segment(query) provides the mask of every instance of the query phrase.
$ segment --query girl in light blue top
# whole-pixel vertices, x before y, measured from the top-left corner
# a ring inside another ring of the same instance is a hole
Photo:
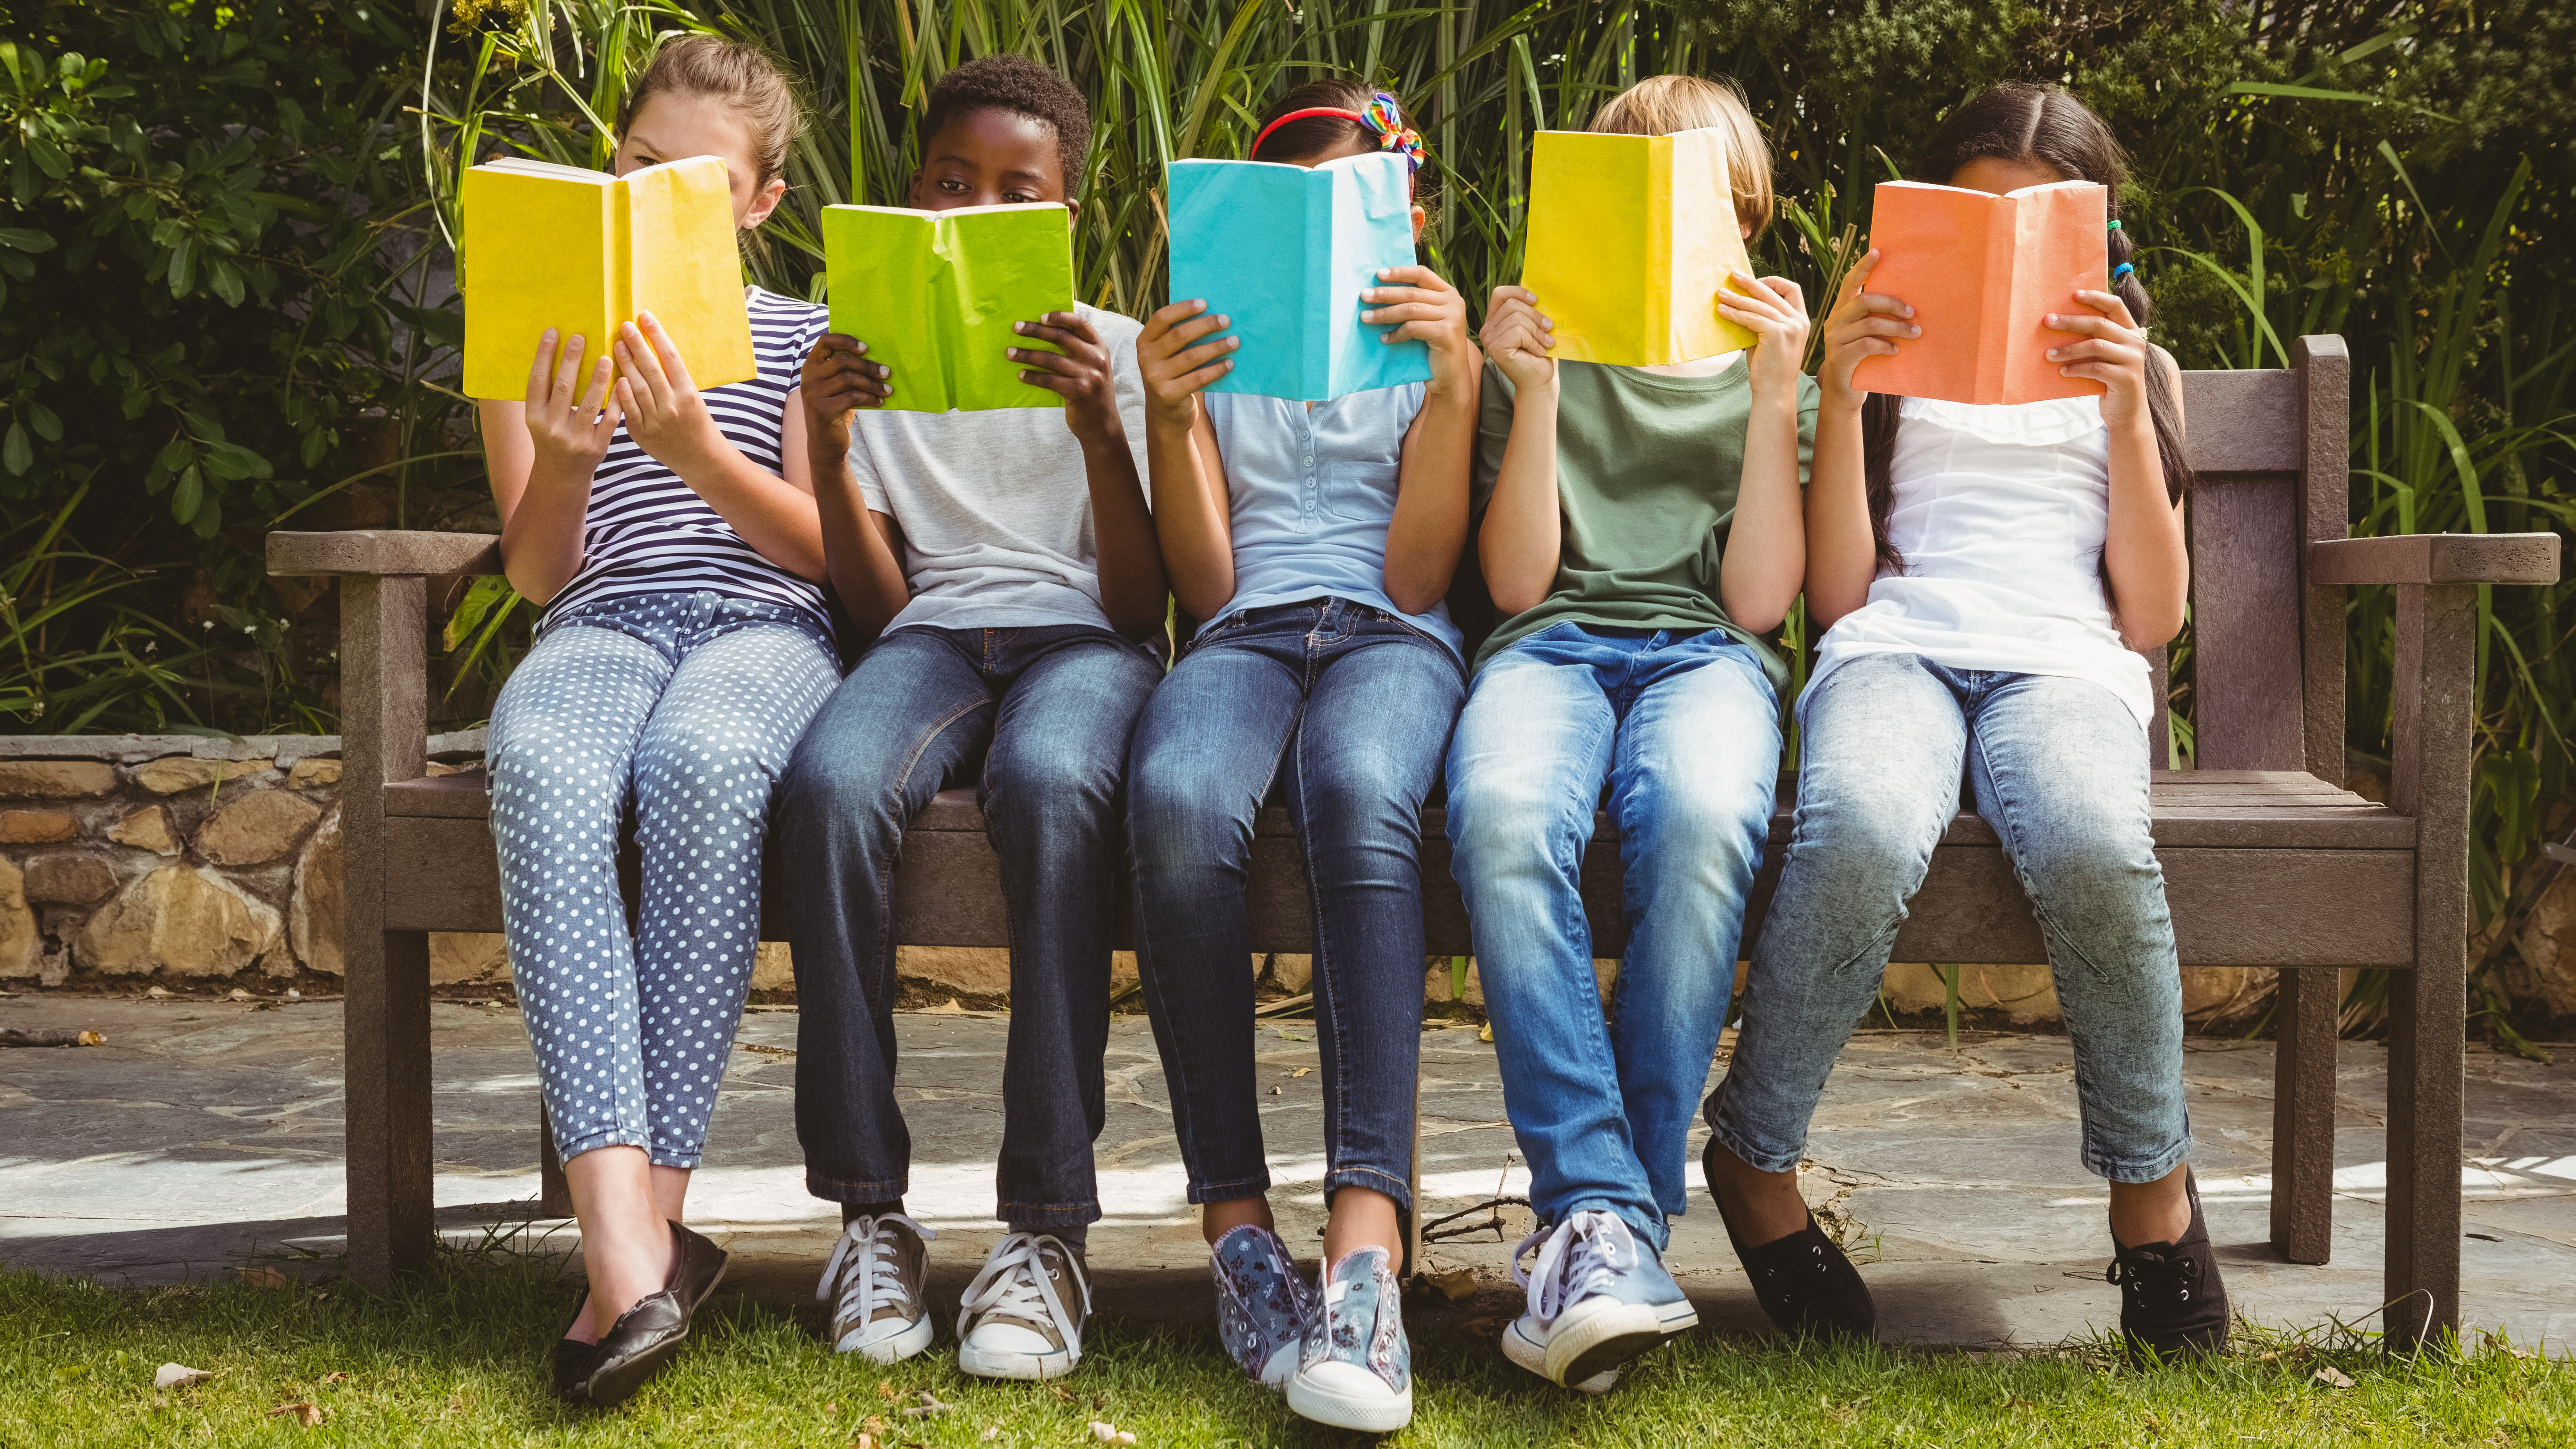
[[[1426,267],[1385,269],[1363,297],[1387,344],[1427,343],[1432,380],[1313,403],[1199,390],[1229,372],[1239,341],[1201,300],[1179,300],[1153,316],[1137,343],[1147,394],[1149,472],[1157,534],[1181,609],[1206,623],[1149,702],[1131,744],[1128,787],[1140,965],[1190,1183],[1213,1253],[1221,1332],[1241,1367],[1311,1420],[1380,1433],[1410,1420],[1409,1353],[1398,1316],[1424,963],[1418,824],[1465,691],[1460,636],[1441,604],[1464,546],[1481,377],[1459,293]],[[1314,905],[1314,990],[1324,1085],[1327,1225],[1323,1291],[1301,1279],[1272,1226],[1254,1059],[1247,882],[1256,812],[1276,789],[1292,814]],[[1291,89],[1266,116],[1250,159],[1308,165],[1386,148],[1418,165],[1420,145],[1389,96],[1341,81]]]

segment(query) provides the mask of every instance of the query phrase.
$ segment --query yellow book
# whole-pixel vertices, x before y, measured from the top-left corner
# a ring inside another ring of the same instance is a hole
[[[1535,139],[1522,285],[1537,295],[1537,306],[1554,324],[1555,358],[1618,365],[1669,365],[1746,349],[1756,341],[1751,332],[1718,317],[1716,296],[1730,268],[1752,271],[1733,207],[1724,134],[1712,128],[1654,136],[1542,131]]]
[[[585,338],[584,377],[623,323],[648,310],[661,321],[699,389],[757,376],[725,164],[716,157],[698,157],[639,169],[623,177],[515,157],[472,168],[464,176],[460,282],[465,304],[464,393],[475,398],[523,399],[540,335],[548,327]]]

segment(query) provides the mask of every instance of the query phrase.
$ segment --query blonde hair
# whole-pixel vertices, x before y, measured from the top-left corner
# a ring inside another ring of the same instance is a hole
[[[664,42],[629,90],[618,113],[614,131],[622,140],[647,100],[665,91],[712,98],[731,106],[750,131],[757,171],[755,190],[782,176],[789,147],[804,121],[791,86],[772,58],[758,46],[726,37],[696,32]]]
[[[1690,75],[1658,75],[1642,80],[1608,102],[1593,118],[1588,129],[1599,134],[1661,135],[1709,127],[1726,133],[1726,154],[1732,200],[1739,221],[1750,225],[1757,239],[1772,222],[1775,204],[1769,150],[1740,92],[1731,80],[1712,80]]]

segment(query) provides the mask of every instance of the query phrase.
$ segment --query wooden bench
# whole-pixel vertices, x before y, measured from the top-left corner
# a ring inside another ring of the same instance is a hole
[[[2202,482],[2191,503],[2196,770],[2155,775],[2152,822],[2185,965],[2281,968],[2271,1242],[2290,1261],[2322,1264],[2329,1255],[2339,967],[2398,967],[2388,1071],[2387,1298],[2424,1294],[2388,1320],[2397,1338],[2457,1326],[2474,603],[2477,585],[2554,582],[2559,558],[2554,535],[2347,538],[2348,362],[2340,337],[2302,338],[2291,369],[2186,374],[2190,449]],[[427,933],[502,928],[482,776],[424,777],[429,578],[499,571],[496,540],[480,535],[356,531],[270,535],[270,572],[340,578],[346,868],[346,1031],[349,1269],[373,1286],[424,1260],[433,1236]],[[1965,813],[1948,829],[1896,948],[1897,960],[2008,964],[2045,960],[2041,935],[1991,828]],[[897,877],[897,933],[906,944],[993,947],[1007,944],[996,864],[970,790],[948,790],[910,827]],[[2385,806],[2345,791],[2345,588],[2368,583],[2398,589],[2393,779]],[[1250,896],[1256,951],[1310,950],[1308,900],[1283,810],[1260,818]],[[1438,954],[1472,949],[1437,810],[1424,829],[1428,948]],[[1605,820],[1585,861],[1583,887],[1598,956],[1616,956],[1623,941],[1616,842]],[[1776,879],[1794,793],[1784,780],[1771,855],[1751,906],[1750,941]],[[2161,721],[2148,738],[2162,765]]]

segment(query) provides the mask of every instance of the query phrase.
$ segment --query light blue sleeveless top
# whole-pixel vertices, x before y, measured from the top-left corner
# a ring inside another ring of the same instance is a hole
[[[1399,616],[1459,653],[1463,643],[1442,602],[1422,614],[1404,615],[1384,593],[1385,544],[1396,503],[1403,440],[1428,391],[1423,383],[1346,394],[1308,409],[1302,401],[1246,394],[1202,393],[1218,443],[1229,487],[1236,593],[1218,617],[1330,595]]]

